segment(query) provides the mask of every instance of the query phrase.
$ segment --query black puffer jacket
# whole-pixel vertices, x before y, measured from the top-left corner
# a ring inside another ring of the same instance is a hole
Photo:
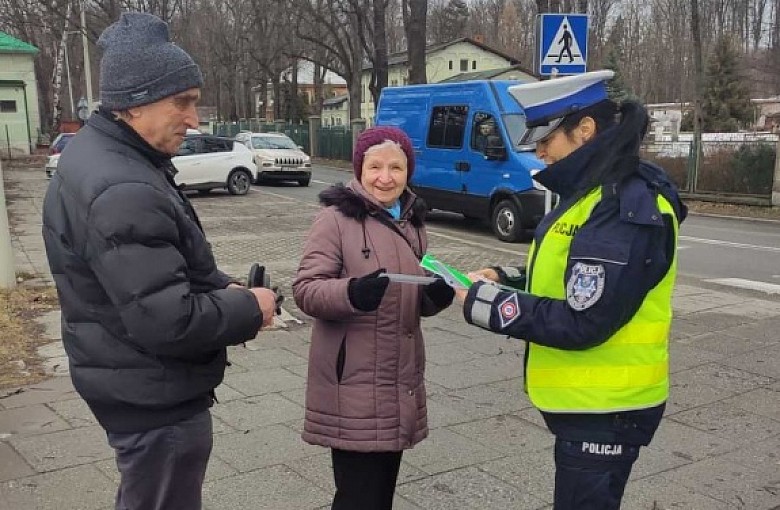
[[[75,388],[92,409],[102,426],[110,432],[139,432],[177,422],[211,406],[213,390],[223,380],[227,346],[254,338],[263,320],[254,296],[244,289],[225,289],[231,278],[219,271],[191,204],[173,185],[171,160],[151,147],[125,123],[114,120],[109,112],[97,112],[67,146],[48,189],[43,206],[43,234],[49,263],[58,291],[62,313],[62,334]]]

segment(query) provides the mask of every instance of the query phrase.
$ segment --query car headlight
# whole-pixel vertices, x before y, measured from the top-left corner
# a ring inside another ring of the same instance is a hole
[[[272,158],[268,158],[260,156],[256,156],[255,161],[256,159],[256,164],[261,167],[273,167],[274,163],[274,159]]]

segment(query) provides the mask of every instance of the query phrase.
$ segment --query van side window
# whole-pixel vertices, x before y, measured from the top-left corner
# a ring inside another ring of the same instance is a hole
[[[495,147],[503,147],[503,142],[500,137],[497,127],[495,118],[490,114],[482,112],[478,112],[474,116],[471,141],[471,148],[481,153],[485,154],[488,146]]]
[[[433,108],[428,132],[427,145],[431,147],[448,148],[462,148],[466,121],[468,113],[468,106],[462,105],[453,105],[451,106],[439,106]]]

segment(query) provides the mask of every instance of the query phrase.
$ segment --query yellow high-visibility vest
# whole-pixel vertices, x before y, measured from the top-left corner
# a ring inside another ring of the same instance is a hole
[[[666,275],[647,295],[633,318],[604,343],[589,349],[573,351],[551,348],[530,342],[526,370],[526,387],[531,402],[540,410],[551,412],[573,412],[596,413],[647,408],[660,404],[668,398],[669,387],[668,366],[668,339],[672,316],[671,301],[677,266],[676,245],[674,258]],[[538,246],[533,242],[529,252],[530,292],[534,295],[556,299],[566,299],[565,272],[574,231],[585,223],[602,197],[601,187],[597,187],[564,212],[550,228]],[[672,215],[676,238],[678,222],[670,203],[659,194],[656,202],[661,213]]]

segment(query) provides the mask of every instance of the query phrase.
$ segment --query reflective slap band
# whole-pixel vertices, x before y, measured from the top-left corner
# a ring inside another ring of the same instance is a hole
[[[488,283],[486,283],[481,285],[478,289],[475,297],[479,300],[490,302],[492,303],[496,298],[498,296],[499,290],[497,287]]]
[[[474,301],[474,302],[471,308],[471,315],[472,323],[486,329],[490,329],[490,317],[493,305],[479,301]]]

